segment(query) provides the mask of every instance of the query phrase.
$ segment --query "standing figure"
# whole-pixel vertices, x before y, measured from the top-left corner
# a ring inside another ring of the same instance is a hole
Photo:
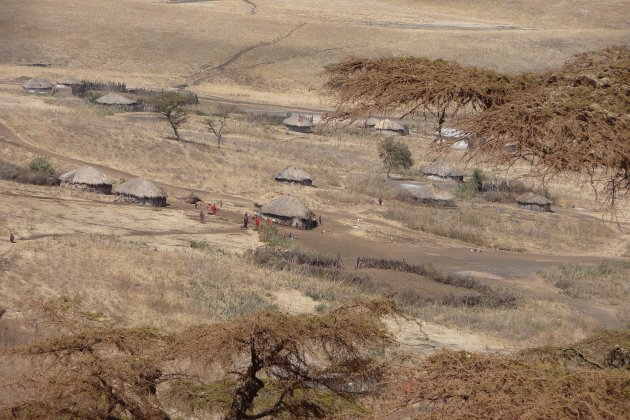
[[[206,218],[205,214],[203,210],[201,210],[199,214],[199,219],[201,223],[205,223],[206,222]]]
[[[249,216],[247,212],[245,212],[243,216],[243,228],[246,229],[248,228]]]
[[[9,238],[11,243],[15,243],[15,237],[11,231],[10,234],[10,238]]]
[[[217,208],[215,203],[213,203],[211,207],[211,211],[212,215],[217,215]]]
[[[320,214],[318,221],[318,222],[321,227],[322,223],[322,217]]]
[[[382,197],[379,197],[378,200],[379,206],[382,206]]]
[[[267,217],[266,220],[267,225],[271,226],[272,224],[273,223],[271,218]]]
[[[255,224],[255,229],[258,230],[260,225],[260,217],[257,215],[254,220]]]

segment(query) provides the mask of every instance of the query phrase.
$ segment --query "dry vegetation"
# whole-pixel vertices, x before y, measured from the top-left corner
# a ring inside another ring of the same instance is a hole
[[[466,176],[478,167],[497,180],[507,179],[516,190],[473,193],[444,182],[441,186],[458,195],[456,209],[414,206],[401,202],[397,182],[427,182],[421,170],[434,159],[434,131],[458,112],[469,117],[472,108],[503,110],[504,99],[539,79],[517,73],[536,70],[548,83],[535,93],[550,96],[581,117],[564,126],[542,117],[541,130],[589,134],[589,127],[614,127],[606,148],[579,147],[579,160],[614,166],[617,192],[628,181],[625,140],[627,97],[617,80],[627,84],[627,48],[610,49],[596,55],[584,55],[552,75],[573,54],[628,42],[626,2],[576,0],[567,8],[539,0],[494,1],[326,0],[261,1],[179,2],[136,0],[5,0],[0,29],[0,137],[0,236],[16,233],[17,243],[0,243],[0,418],[68,418],[449,417],[622,417],[628,410],[628,334],[609,331],[571,345],[607,326],[621,329],[630,322],[627,220],[620,214],[618,226],[601,219],[601,208],[576,174],[558,174],[542,187],[554,200],[554,213],[532,213],[513,206],[516,193],[542,186],[529,178],[530,165],[522,161],[469,159]],[[315,134],[288,133],[280,123],[289,106],[328,108],[334,103],[320,95],[327,65],[340,78],[327,83],[344,105],[359,91],[365,103],[342,117],[411,111],[411,135],[396,138],[412,152],[414,165],[388,181],[376,148],[386,135],[338,125],[315,128]],[[75,168],[82,160],[112,172],[115,183],[134,174],[157,182],[168,191],[169,208],[157,209],[116,204],[113,197],[57,187],[57,174]],[[295,194],[324,219],[321,227],[289,241],[286,227],[264,226],[256,233],[239,228],[242,213],[279,194]],[[56,78],[69,75],[91,81],[81,95],[69,98],[26,94],[18,84],[31,77]],[[175,128],[166,121],[160,99],[170,102],[178,94],[158,94],[177,84],[200,96],[178,104],[186,115]],[[275,183],[271,174],[291,163],[315,176],[314,188]],[[145,105],[125,108],[99,106],[92,100],[109,89],[145,99]],[[222,201],[218,216],[199,224],[198,210],[182,198],[193,192],[206,202]],[[220,149],[206,122],[226,119]],[[520,116],[527,116],[536,94],[517,103]],[[439,158],[460,165],[463,153],[448,151]],[[557,171],[576,167],[558,160],[544,163]],[[481,126],[494,130],[509,119],[497,117]],[[506,353],[501,355],[446,351],[442,348]],[[602,67],[602,59],[616,63],[612,73]],[[388,73],[387,89],[374,73]],[[457,90],[443,86],[457,78]],[[564,154],[564,145],[550,155]]]

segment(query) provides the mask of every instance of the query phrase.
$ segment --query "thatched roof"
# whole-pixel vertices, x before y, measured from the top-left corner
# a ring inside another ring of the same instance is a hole
[[[97,99],[96,102],[100,104],[111,105],[131,105],[137,103],[137,101],[126,97],[116,93],[109,93]]]
[[[57,80],[56,83],[62,85],[66,85],[70,86],[75,85],[80,85],[81,81],[76,78],[72,76],[65,76],[67,77],[62,77]]]
[[[60,181],[72,184],[81,184],[94,186],[103,185],[112,185],[111,180],[107,176],[95,169],[89,166],[83,166],[79,168],[65,173],[59,177]]]
[[[428,176],[449,177],[463,177],[463,173],[458,169],[454,166],[448,163],[441,161],[436,161],[431,164],[424,169],[423,173]]]
[[[294,114],[282,121],[287,126],[302,127],[306,128],[314,126],[312,116],[310,117],[298,114]]]
[[[113,190],[114,194],[122,194],[142,198],[165,198],[166,194],[163,190],[148,180],[141,178],[135,178],[115,186]]]
[[[532,192],[528,192],[520,195],[516,198],[516,202],[520,204],[533,204],[543,206],[550,205],[551,201],[545,197],[540,195],[537,195]]]
[[[29,80],[23,84],[23,88],[26,89],[52,89],[53,85],[49,82],[47,80],[41,79],[31,79]]]
[[[412,195],[418,199],[440,201],[452,201],[456,198],[453,195],[445,191],[439,190],[435,188],[433,184],[422,184],[418,185],[416,184],[407,188]]]
[[[296,168],[292,166],[289,166],[273,175],[276,180],[286,180],[296,182],[312,181],[311,175],[304,171]]]
[[[315,219],[315,214],[309,209],[299,200],[292,196],[286,195],[275,199],[261,207],[260,212],[262,214],[277,216],[288,218],[311,219]]]
[[[407,130],[405,126],[401,122],[394,120],[389,119],[385,119],[379,121],[374,124],[374,128],[378,130],[385,130],[390,131],[403,132]]]

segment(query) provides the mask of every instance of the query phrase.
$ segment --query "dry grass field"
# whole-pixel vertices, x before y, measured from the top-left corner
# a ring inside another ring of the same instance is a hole
[[[351,55],[371,57],[408,55],[436,57],[513,73],[553,68],[575,53],[630,41],[630,2],[610,0],[598,2],[380,0],[308,1],[239,0],[182,2],[139,0],[3,0],[0,9],[0,174],[8,162],[26,172],[32,160],[43,155],[58,173],[92,163],[117,183],[137,175],[152,180],[167,192],[169,207],[154,208],[118,203],[113,196],[0,179],[0,311],[0,351],[35,340],[33,303],[69,296],[91,310],[110,314],[120,327],[155,327],[172,334],[197,324],[226,322],[268,309],[294,314],[323,314],[355,299],[390,297],[408,318],[386,321],[398,344],[393,354],[424,357],[442,349],[514,355],[532,346],[564,346],[605,329],[626,330],[630,327],[630,202],[622,202],[615,220],[598,204],[589,185],[574,174],[563,174],[542,185],[525,163],[509,168],[484,166],[474,160],[462,163],[462,152],[452,150],[439,158],[461,167],[468,178],[479,167],[489,176],[520,181],[525,189],[545,190],[553,200],[553,213],[537,213],[516,207],[511,198],[465,194],[453,182],[439,185],[456,195],[457,208],[424,207],[401,201],[396,183],[427,182],[422,169],[435,160],[432,123],[418,119],[409,136],[397,137],[413,152],[414,167],[387,180],[376,146],[386,135],[344,127],[319,127],[312,135],[286,131],[277,114],[298,107],[322,110],[332,106],[321,92],[324,67]],[[180,130],[183,141],[175,140],[165,118],[154,112],[132,112],[101,106],[87,98],[26,94],[20,84],[33,76],[54,80],[62,75],[160,90],[183,84],[201,98]],[[285,194],[297,196],[321,218],[322,225],[309,232],[281,227],[264,236],[241,228],[243,212],[255,213],[255,205]],[[272,174],[291,164],[313,174],[315,188],[277,183]],[[192,192],[208,203],[220,203],[219,214],[199,223],[199,210],[184,200]],[[419,272],[355,265],[359,257],[380,259],[416,268]],[[227,115],[223,146],[219,149],[205,122]],[[0,363],[1,382],[25,368]],[[269,251],[262,240],[281,245],[283,251]],[[339,266],[317,266],[313,261],[337,261]],[[376,402],[375,412],[389,404]],[[18,242],[5,240],[12,231]]]

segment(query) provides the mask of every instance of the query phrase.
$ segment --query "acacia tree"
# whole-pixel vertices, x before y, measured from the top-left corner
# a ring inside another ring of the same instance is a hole
[[[559,70],[540,75],[541,82],[512,97],[505,103],[494,106],[468,120],[464,126],[484,141],[474,142],[468,155],[491,163],[511,165],[520,160],[528,162],[539,176],[544,180],[563,172],[569,172],[586,175],[594,188],[598,199],[614,209],[619,198],[630,194],[630,143],[627,138],[630,131],[630,90],[630,50],[625,47],[613,47],[576,56]]]
[[[346,305],[322,316],[308,315],[291,316],[274,312],[253,315],[227,323],[195,327],[182,334],[173,347],[174,357],[187,356],[192,362],[191,369],[196,372],[217,369],[223,374],[215,374],[202,388],[217,395],[218,388],[231,397],[224,400],[206,398],[210,392],[202,392],[196,387],[198,398],[191,398],[189,402],[192,406],[208,405],[207,409],[224,406],[226,410],[225,419],[254,419],[286,413],[299,417],[328,415],[333,408],[326,402],[336,398],[353,399],[358,393],[365,392],[365,384],[377,377],[380,366],[368,355],[393,344],[393,339],[380,322],[382,316],[395,314],[396,310],[391,301],[370,301]],[[194,395],[185,387],[184,395]]]
[[[217,141],[217,145],[220,150],[223,140],[223,135],[222,131],[226,125],[226,117],[224,116],[217,123],[209,119],[205,121],[207,125],[209,130],[213,133]]]
[[[613,47],[579,55],[556,72],[509,76],[437,60],[433,61],[423,58],[350,59],[327,68],[328,80],[324,86],[337,102],[336,117],[354,117],[383,112],[398,112],[404,115],[423,109],[433,110],[440,128],[449,108],[455,114],[467,105],[479,112],[461,122],[461,127],[477,141],[471,143],[468,158],[478,158],[492,164],[511,165],[519,161],[526,161],[531,165],[533,174],[544,180],[563,172],[585,174],[593,186],[598,200],[609,205],[614,209],[620,197],[630,195],[630,142],[626,139],[630,129],[629,104],[630,66],[629,49],[625,47]]]
[[[148,328],[117,328],[112,321],[103,315],[82,310],[77,301],[63,298],[55,301],[42,303],[34,308],[43,321],[38,324],[38,332],[51,336],[35,344],[10,350],[2,356],[11,358],[28,359],[33,371],[30,379],[15,384],[21,389],[28,389],[27,398],[7,407],[0,407],[0,415],[4,418],[118,418],[122,417],[164,419],[168,418],[159,401],[156,392],[157,385],[167,379],[159,366],[161,360],[160,353],[170,336]]]
[[[273,312],[262,313],[219,324],[195,326],[178,334],[166,334],[151,328],[121,328],[105,315],[84,311],[77,301],[63,298],[34,306],[39,320],[43,320],[37,327],[38,332],[48,337],[37,343],[0,353],[2,360],[13,357],[18,364],[26,358],[32,370],[29,376],[14,384],[18,400],[0,408],[0,418],[102,418],[169,419],[165,404],[173,408],[213,415],[221,412],[227,419],[252,419],[288,413],[294,416],[323,416],[334,413],[340,400],[353,401],[356,395],[366,391],[368,383],[379,377],[381,366],[370,356],[393,343],[393,339],[379,320],[384,316],[398,314],[391,301],[361,301],[343,306],[327,314],[294,316]],[[180,369],[189,361],[191,370]],[[5,383],[5,391],[13,387]]]
[[[394,140],[391,138],[385,138],[378,146],[378,152],[381,159],[387,172],[387,176],[389,179],[391,170],[404,169],[410,169],[414,164],[411,152],[406,144],[402,142]]]
[[[191,98],[176,92],[168,92],[154,98],[150,101],[157,111],[165,117],[170,126],[173,131],[174,135],[177,140],[182,140],[178,130],[179,127],[187,121],[188,117],[188,111],[182,106],[190,102]]]
[[[372,114],[397,113],[402,117],[413,115],[419,112],[429,112],[437,122],[439,136],[448,113],[453,117],[468,106],[474,109],[485,109],[502,102],[515,90],[522,89],[525,81],[511,78],[492,71],[463,66],[453,62],[414,57],[390,57],[375,59],[350,58],[340,63],[328,66],[325,72],[328,79],[323,87],[333,98],[337,108],[330,118],[352,119],[363,117]]]

